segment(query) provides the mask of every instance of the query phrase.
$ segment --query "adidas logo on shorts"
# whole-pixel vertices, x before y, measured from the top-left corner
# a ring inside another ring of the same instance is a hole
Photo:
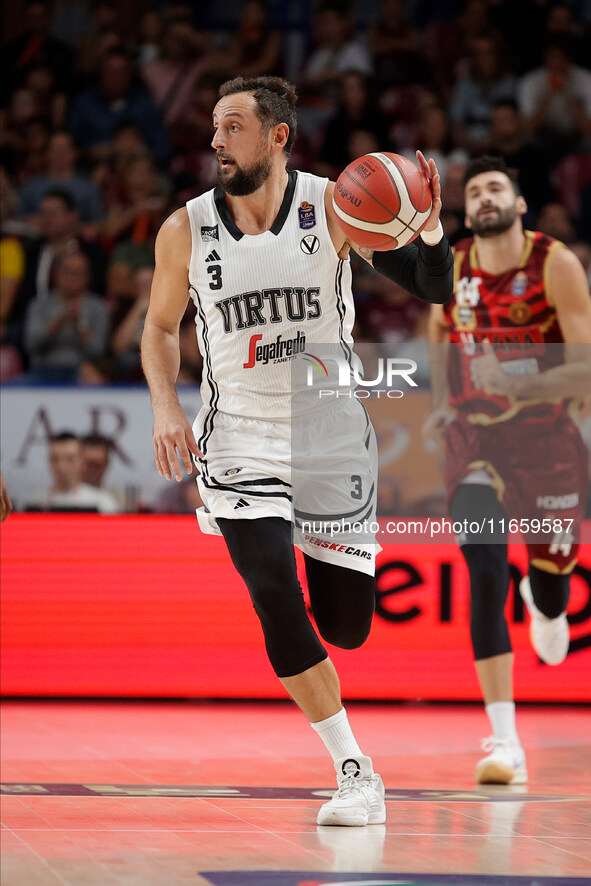
[[[234,509],[244,508],[249,506],[248,502],[241,498],[240,497],[234,507]]]

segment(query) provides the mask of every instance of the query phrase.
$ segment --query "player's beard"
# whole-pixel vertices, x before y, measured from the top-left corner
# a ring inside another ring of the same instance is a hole
[[[511,228],[514,223],[517,216],[517,211],[516,204],[512,204],[514,205],[501,209],[495,206],[496,212],[486,215],[481,218],[477,215],[469,216],[472,233],[482,238],[488,238],[496,236],[505,232]]]
[[[270,155],[261,152],[260,157],[247,167],[241,167],[233,160],[235,168],[233,174],[226,178],[223,174],[224,169],[220,164],[218,168],[218,182],[228,195],[236,197],[252,194],[260,188],[268,178],[271,171],[271,160]]]

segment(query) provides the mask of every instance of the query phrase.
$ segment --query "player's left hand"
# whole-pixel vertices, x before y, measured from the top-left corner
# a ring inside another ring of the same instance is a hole
[[[434,160],[431,158],[427,161],[421,151],[417,150],[416,155],[422,171],[429,182],[432,194],[432,209],[424,229],[426,231],[432,231],[436,229],[439,223],[439,218],[442,206],[441,195],[441,183],[439,174]]]
[[[483,356],[475,357],[470,361],[471,379],[474,387],[481,390],[490,395],[506,395],[512,393],[513,383],[513,378],[504,371],[494,351],[492,344],[486,338],[482,343]]]

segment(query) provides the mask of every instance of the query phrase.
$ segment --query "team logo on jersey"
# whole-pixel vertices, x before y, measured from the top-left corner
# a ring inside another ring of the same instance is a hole
[[[512,323],[516,325],[525,325],[531,319],[531,310],[529,305],[526,302],[512,303],[509,309],[509,317]]]
[[[455,305],[452,311],[452,315],[456,326],[462,327],[465,329],[476,329],[476,313],[474,309],[465,305]]]
[[[313,235],[306,235],[300,242],[300,248],[304,254],[312,255],[318,251],[319,247],[319,240],[317,236]]]
[[[524,271],[520,271],[515,274],[513,279],[512,288],[512,294],[516,296],[522,296],[526,292],[527,288],[527,276]]]
[[[248,361],[243,364],[243,368],[248,369],[252,368],[257,364],[266,365],[270,363],[275,364],[288,362],[294,359],[297,354],[305,351],[306,341],[305,333],[298,330],[297,337],[290,339],[284,339],[280,333],[272,343],[259,344],[263,336],[259,334],[251,336],[249,343]]]
[[[316,225],[315,210],[314,205],[307,202],[308,201],[303,201],[298,209],[299,221],[300,228],[307,229]]]
[[[205,259],[206,264],[207,263],[221,260],[221,258],[216,250],[214,249],[209,253]]]
[[[207,242],[215,240],[219,240],[218,231],[218,224],[211,226],[201,226],[201,238],[203,242]]]

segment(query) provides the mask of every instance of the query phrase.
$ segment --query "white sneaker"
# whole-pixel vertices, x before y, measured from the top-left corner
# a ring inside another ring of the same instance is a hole
[[[522,784],[527,782],[527,775],[525,755],[517,737],[499,738],[492,736],[482,741],[482,749],[489,753],[477,763],[475,781],[480,784]]]
[[[541,660],[550,665],[560,664],[566,658],[569,647],[569,627],[565,611],[557,617],[551,619],[541,613],[534,603],[529,577],[525,576],[519,584],[520,595],[525,603],[531,617],[530,628],[530,637],[532,645]]]
[[[383,824],[387,818],[384,799],[385,791],[381,777],[374,773],[371,758],[363,756],[352,758],[341,758],[334,762],[337,775],[338,788],[331,800],[324,804],[318,812],[317,825],[352,826],[363,826],[369,824]]]

